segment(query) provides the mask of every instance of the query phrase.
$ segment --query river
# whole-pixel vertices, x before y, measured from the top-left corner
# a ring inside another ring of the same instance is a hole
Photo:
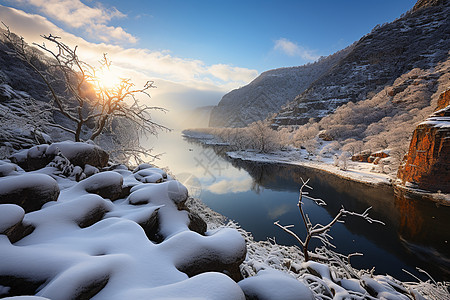
[[[345,223],[336,223],[330,233],[333,238],[332,243],[336,246],[335,251],[343,254],[362,253],[364,256],[354,256],[351,260],[353,267],[360,269],[371,269],[375,266],[375,274],[389,274],[402,281],[415,281],[404,269],[424,280],[428,278],[417,271],[418,267],[428,272],[436,281],[450,281],[450,207],[438,207],[434,203],[414,200],[395,196],[392,187],[373,187],[343,179],[334,175],[314,169],[287,165],[260,163],[238,160],[231,160],[225,156],[225,146],[206,146],[194,141],[183,138],[180,132],[175,132],[161,134],[157,140],[153,139],[148,142],[154,147],[153,154],[164,153],[159,160],[153,162],[159,167],[168,167],[177,179],[186,185],[193,196],[198,197],[212,209],[239,223],[246,231],[250,231],[256,240],[265,240],[273,237],[279,245],[296,245],[295,239],[273,224],[277,220],[284,225],[295,224],[293,230],[301,237],[306,236],[297,206],[301,179],[309,179],[313,190],[309,191],[312,197],[323,199],[328,205],[323,207],[306,198],[304,200],[304,209],[313,223],[327,224],[334,217],[342,206],[351,211],[362,212],[368,207],[372,207],[369,214],[372,218],[382,221],[385,225],[374,223],[370,224],[361,218],[351,216],[345,217]],[[310,247],[321,246],[320,242],[316,241]]]

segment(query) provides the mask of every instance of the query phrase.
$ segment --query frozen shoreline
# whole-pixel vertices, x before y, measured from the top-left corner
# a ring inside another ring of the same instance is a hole
[[[369,185],[385,185],[392,186],[393,180],[388,174],[378,173],[372,172],[371,169],[375,169],[376,165],[370,163],[356,162],[349,161],[347,170],[342,170],[334,165],[333,158],[329,158],[321,157],[321,161],[314,159],[307,159],[308,156],[306,150],[296,149],[281,151],[281,150],[271,153],[262,153],[252,150],[228,151],[227,156],[233,159],[239,159],[247,161],[266,163],[272,163],[301,166],[326,172],[340,177],[349,180]],[[183,136],[197,141],[206,145],[225,145],[213,135],[194,131],[195,130],[184,130]]]
[[[292,150],[288,151],[278,151],[274,153],[260,153],[253,151],[231,151],[226,154],[233,159],[238,159],[257,162],[273,163],[302,166],[304,167],[317,169],[349,180],[371,185],[392,185],[392,180],[389,175],[380,173],[371,172],[370,169],[374,166],[373,164],[356,162],[349,162],[348,170],[342,170],[333,165],[332,159],[325,159],[321,162],[312,160],[307,160],[303,158],[304,154],[298,151]]]

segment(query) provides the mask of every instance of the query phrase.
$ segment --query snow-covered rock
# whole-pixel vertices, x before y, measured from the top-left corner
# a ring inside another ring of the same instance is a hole
[[[262,270],[255,276],[244,279],[238,283],[246,295],[247,299],[268,300],[274,299],[293,300],[313,300],[314,297],[311,291],[306,285],[282,272],[275,270]]]
[[[56,201],[60,192],[57,182],[50,176],[43,174],[22,174],[14,176],[0,177],[0,204],[5,204],[7,203],[16,204],[22,207],[27,212],[38,210],[46,203],[50,201]]]
[[[185,187],[165,175],[161,183],[141,183],[128,168],[119,167],[95,174],[79,182],[62,175],[57,168],[47,167],[23,174],[17,172],[8,164],[8,171],[0,180],[1,191],[14,193],[18,188],[35,188],[39,191],[47,190],[51,187],[61,187],[61,192],[55,200],[31,211],[12,204],[0,204],[0,293],[1,297],[10,296],[35,295],[37,299],[67,299],[82,298],[105,299],[167,298],[180,297],[184,299],[245,299],[242,289],[229,277],[240,279],[239,265],[245,258],[246,248],[244,239],[235,229],[227,228],[207,231],[204,227],[202,234],[190,230],[190,223],[200,216],[181,209],[188,195]],[[14,239],[4,234],[13,227],[25,225],[31,229],[21,236]],[[121,190],[123,182],[131,187],[129,196],[121,195],[115,202],[110,201]],[[154,168],[152,172],[162,175],[164,171]],[[140,205],[132,204],[136,198],[140,201]],[[156,234],[160,240],[151,240]]]
[[[16,225],[20,223],[23,219],[25,212],[20,206],[12,204],[0,204],[0,234],[4,234],[6,232],[11,228]]]
[[[56,155],[58,150],[74,165],[83,167],[87,164],[96,167],[104,167],[107,165],[109,157],[108,153],[99,147],[95,145],[87,143],[75,142],[69,141],[60,142],[51,144],[48,148],[46,152],[47,155],[53,154]]]

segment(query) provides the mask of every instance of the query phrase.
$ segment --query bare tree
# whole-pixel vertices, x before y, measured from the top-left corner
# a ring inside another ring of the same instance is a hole
[[[343,151],[339,157],[339,164],[340,170],[347,171],[348,169],[348,165],[350,157],[351,157],[349,153],[345,151],[344,152]]]
[[[371,208],[371,206],[362,213],[357,213],[349,211],[342,207],[332,221],[325,225],[319,224],[312,224],[308,216],[303,209],[303,204],[302,200],[304,196],[314,201],[317,205],[322,206],[327,204],[321,199],[317,199],[307,196],[309,193],[302,190],[305,188],[313,189],[308,185],[309,179],[304,182],[302,178],[302,185],[299,192],[299,200],[297,204],[300,212],[303,223],[306,229],[306,236],[304,241],[295,233],[289,229],[295,225],[280,225],[278,220],[274,224],[294,237],[298,242],[302,248],[305,261],[309,261],[310,257],[308,250],[309,243],[312,238],[318,238],[324,245],[334,247],[334,246],[330,241],[331,236],[328,233],[333,225],[339,222],[343,222],[341,219],[349,215],[360,217],[371,223],[376,222],[384,225],[384,223],[378,220],[373,219],[369,217],[368,212]]]
[[[121,124],[133,124],[136,129],[145,134],[156,134],[157,130],[168,128],[152,121],[150,112],[155,110],[166,111],[159,107],[151,107],[140,103],[137,98],[138,93],[150,97],[148,90],[155,87],[153,81],[147,81],[142,88],[136,88],[131,79],[121,78],[116,85],[109,87],[99,84],[98,72],[108,70],[112,64],[105,53],[98,69],[82,61],[77,55],[77,47],[71,48],[62,42],[59,36],[47,35],[41,35],[45,40],[57,48],[53,51],[44,44],[33,44],[52,57],[51,63],[44,69],[37,66],[37,61],[31,56],[23,37],[18,38],[10,32],[9,27],[3,24],[6,28],[5,36],[16,56],[29,65],[39,76],[48,88],[54,104],[53,108],[63,115],[74,124],[74,129],[60,124],[48,123],[47,125],[59,128],[72,134],[75,141],[81,141],[83,127],[89,125],[93,128],[86,139],[94,140],[107,129],[111,127],[115,119],[122,118],[128,121]],[[66,90],[64,95],[58,94],[55,89],[55,84],[63,80]]]
[[[270,128],[268,123],[263,121],[257,121],[251,124],[246,128],[253,143],[253,148],[259,150],[260,153],[266,153],[274,150],[279,147],[277,140],[277,132]]]
[[[318,147],[318,143],[316,139],[312,138],[314,139],[307,140],[303,142],[302,146],[304,147],[308,154],[308,159],[312,156],[314,156],[317,152]]]

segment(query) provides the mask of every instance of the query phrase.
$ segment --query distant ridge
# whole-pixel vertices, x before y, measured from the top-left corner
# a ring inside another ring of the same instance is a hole
[[[312,83],[332,68],[337,62],[348,54],[351,50],[351,46],[330,56],[321,58],[317,62],[297,67],[282,68],[270,70],[263,73],[246,86],[234,90],[224,95],[220,102],[212,111],[209,126],[214,127],[243,127],[255,121],[265,119],[271,114],[279,111],[283,105],[292,100],[297,95],[301,93]]]
[[[334,112],[337,108],[346,103],[360,101],[390,85],[399,77],[415,68],[424,69],[433,68],[448,58],[448,52],[450,48],[450,9],[447,0],[445,6],[438,4],[443,1],[433,0],[437,6],[423,3],[415,12],[408,13],[403,17],[382,26],[376,26],[371,32],[360,39],[355,45],[350,53],[342,59],[328,72],[313,83],[302,93],[280,111],[273,121],[277,125],[301,125],[307,123],[311,118],[320,119]]]
[[[274,127],[289,125],[302,125],[313,119],[318,120],[334,112],[338,107],[349,102],[358,102],[380,91],[387,86],[392,85],[397,78],[415,68],[425,69],[433,68],[439,63],[447,59],[450,46],[450,12],[448,0],[419,0],[411,10],[393,22],[376,26],[373,30],[351,46],[335,54],[308,65],[298,67],[275,69],[263,73],[248,85],[232,91],[225,95],[219,103],[212,111],[209,126],[214,127],[243,127],[254,121],[269,118],[273,120]]]

